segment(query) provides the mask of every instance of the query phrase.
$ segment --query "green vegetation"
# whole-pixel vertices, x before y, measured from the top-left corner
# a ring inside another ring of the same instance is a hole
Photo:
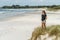
[[[57,27],[51,28],[49,35],[51,36],[55,35],[56,36],[55,40],[58,40],[58,35],[59,37],[60,30],[58,28],[60,27],[55,26]]]
[[[43,32],[42,28],[38,27],[35,29],[34,30],[32,34],[31,40],[37,40],[37,36],[38,38],[40,34],[41,35],[45,34],[45,32]]]
[[[55,40],[58,40],[58,37],[60,37],[60,25],[52,25],[54,26],[50,26],[45,29],[47,30],[42,30],[42,28],[40,27],[38,27],[35,29],[34,30],[32,33],[32,35],[31,40],[37,40],[37,37],[40,37],[38,36],[43,35],[47,33],[50,35],[48,36],[52,36],[55,35],[56,36]],[[40,40],[41,40],[41,39],[40,38]]]
[[[0,8],[4,8],[7,9],[5,8],[11,9],[11,8],[15,9],[24,8],[44,8],[55,9],[60,9],[60,5],[56,5],[46,6],[31,6],[27,5],[23,6],[17,5],[14,5],[10,6],[4,6]]]

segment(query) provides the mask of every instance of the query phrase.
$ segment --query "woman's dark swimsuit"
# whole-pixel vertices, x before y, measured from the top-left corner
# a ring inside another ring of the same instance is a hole
[[[45,14],[46,15],[42,15],[42,19],[40,20],[44,21],[45,20],[47,15]]]

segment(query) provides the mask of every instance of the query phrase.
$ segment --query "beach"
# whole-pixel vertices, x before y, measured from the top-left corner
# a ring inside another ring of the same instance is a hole
[[[12,17],[5,19],[1,21],[0,22],[0,40],[28,40],[31,36],[34,29],[35,28],[39,26],[41,26],[41,11],[38,11],[34,12],[25,12],[24,15],[20,16],[19,15],[17,16]],[[54,25],[60,25],[60,21],[59,23],[60,19],[60,12],[54,12],[46,11],[47,13],[48,18],[47,19],[46,24],[47,26]],[[26,13],[26,14],[25,15],[25,13]]]

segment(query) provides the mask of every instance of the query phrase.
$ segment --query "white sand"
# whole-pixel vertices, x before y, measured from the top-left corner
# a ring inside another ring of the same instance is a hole
[[[15,17],[12,18],[7,21],[8,20],[0,22],[0,40],[28,40],[31,36],[32,32],[34,29],[35,28],[39,26],[41,26],[41,14],[40,16],[39,12],[33,12],[33,14],[26,14],[25,16],[21,16]],[[48,25],[59,25],[60,23],[60,17],[59,19],[60,15],[56,14],[46,14],[48,15],[47,24]],[[35,14],[34,15],[34,13],[35,13]]]

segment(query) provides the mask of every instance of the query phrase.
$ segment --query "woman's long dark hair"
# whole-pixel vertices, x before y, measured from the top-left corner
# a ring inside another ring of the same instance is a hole
[[[46,15],[46,14],[45,10],[41,11]]]

